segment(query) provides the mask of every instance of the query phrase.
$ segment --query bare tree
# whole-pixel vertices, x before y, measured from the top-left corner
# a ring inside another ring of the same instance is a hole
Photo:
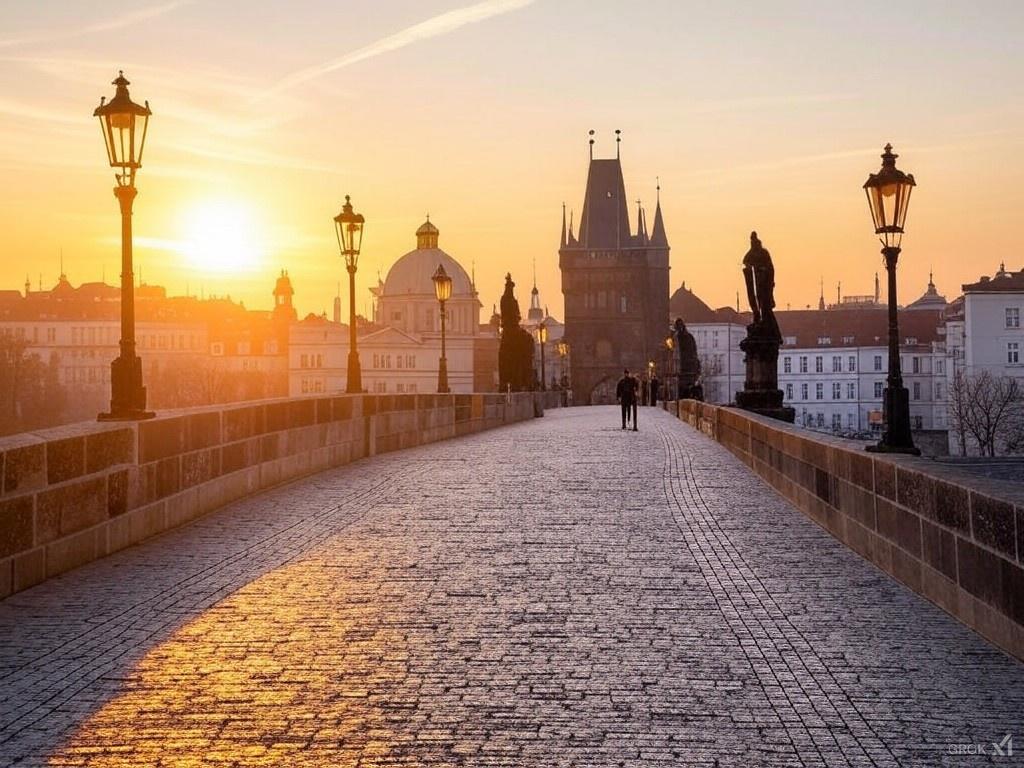
[[[986,370],[973,374],[956,373],[950,392],[950,422],[958,434],[961,450],[966,455],[968,451],[968,436],[977,448],[980,455],[995,456],[1000,449],[1015,453],[1024,447],[1024,390],[1019,379],[1006,376],[996,376]]]

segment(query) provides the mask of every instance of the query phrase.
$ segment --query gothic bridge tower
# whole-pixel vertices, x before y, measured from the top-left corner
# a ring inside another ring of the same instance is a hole
[[[645,212],[638,200],[636,230],[631,230],[616,130],[616,158],[596,160],[593,156],[594,139],[590,138],[590,158],[583,208],[576,234],[571,219],[567,227],[564,206],[559,261],[565,308],[565,338],[570,345],[572,385],[577,403],[615,403],[614,388],[624,368],[643,375],[649,360],[660,360],[659,351],[668,333],[669,305],[669,247],[662,217],[659,186],[653,228],[648,232]]]

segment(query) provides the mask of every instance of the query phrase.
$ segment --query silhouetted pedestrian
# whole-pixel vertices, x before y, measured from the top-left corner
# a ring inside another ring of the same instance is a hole
[[[660,386],[660,383],[657,377],[653,376],[650,381],[650,406],[657,406]]]
[[[629,369],[625,369],[624,374],[617,384],[616,391],[616,396],[621,408],[622,430],[626,429],[628,420],[632,419],[633,430],[637,432],[637,407],[638,383],[636,379],[630,375]]]

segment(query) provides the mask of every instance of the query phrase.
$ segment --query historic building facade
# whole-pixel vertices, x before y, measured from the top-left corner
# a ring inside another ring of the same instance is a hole
[[[578,404],[614,402],[614,387],[624,368],[642,373],[650,360],[658,356],[668,331],[669,269],[669,246],[658,200],[652,229],[648,232],[645,213],[638,205],[636,231],[631,231],[620,157],[596,160],[591,155],[582,214],[577,235],[570,220],[567,227],[564,208],[559,259],[565,307],[565,338],[571,349],[572,385]]]

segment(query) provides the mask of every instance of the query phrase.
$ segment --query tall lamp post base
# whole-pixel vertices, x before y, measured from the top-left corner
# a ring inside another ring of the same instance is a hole
[[[120,356],[111,363],[111,387],[112,395],[110,412],[98,414],[97,421],[134,421],[155,418],[155,412],[146,410],[146,389],[142,382],[142,371],[141,360],[137,355],[130,359]]]
[[[906,387],[898,386],[890,386],[885,389],[883,399],[883,411],[885,418],[885,427],[881,440],[876,444],[867,446],[866,450],[870,452],[902,454],[918,456],[922,453],[913,443],[909,419],[909,393]]]

